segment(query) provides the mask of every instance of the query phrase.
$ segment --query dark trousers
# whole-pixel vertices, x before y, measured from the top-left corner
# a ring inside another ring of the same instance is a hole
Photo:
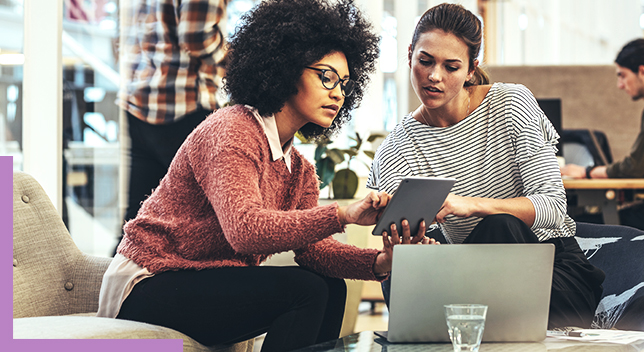
[[[129,154],[130,158],[127,205],[124,217],[124,223],[136,217],[141,204],[159,184],[160,180],[164,177],[176,153],[189,134],[210,114],[210,110],[200,109],[186,115],[178,121],[169,124],[155,125],[142,121],[126,111],[128,122],[128,131],[130,138]],[[113,252],[116,253],[116,247]]]
[[[603,272],[589,263],[575,239],[571,237],[552,239],[546,242],[555,244],[555,254],[549,316],[548,329],[571,326],[575,327],[590,328],[598,304],[603,290],[601,285],[605,276]],[[504,214],[486,216],[473,230],[463,243],[539,243],[538,239],[531,229],[522,221],[512,215]],[[388,279],[381,285],[388,305],[390,283]]]
[[[144,280],[137,284],[124,302],[117,318],[151,323],[171,328],[184,333],[204,345],[235,343],[266,333],[261,352],[276,351],[283,352],[338,338],[342,323],[346,297],[346,286],[344,280],[325,277],[297,266],[285,267],[262,266],[258,267],[229,267],[197,271],[185,270],[165,272]]]

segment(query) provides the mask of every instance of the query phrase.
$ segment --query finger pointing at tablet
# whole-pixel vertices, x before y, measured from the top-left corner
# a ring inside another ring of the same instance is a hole
[[[342,225],[352,224],[365,225],[374,225],[382,212],[388,204],[390,197],[387,193],[383,192],[378,193],[371,191],[366,197],[359,201],[346,206],[338,207],[338,216]]]

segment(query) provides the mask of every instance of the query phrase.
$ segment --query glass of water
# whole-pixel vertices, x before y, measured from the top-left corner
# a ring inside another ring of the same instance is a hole
[[[455,352],[468,351],[475,352],[479,351],[481,341],[484,329],[487,310],[487,305],[473,304],[451,304],[444,306],[449,335]]]

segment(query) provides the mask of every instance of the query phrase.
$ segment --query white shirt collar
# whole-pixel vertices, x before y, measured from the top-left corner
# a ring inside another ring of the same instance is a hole
[[[260,115],[254,107],[246,105],[250,110],[258,121],[262,127],[268,140],[272,156],[273,161],[283,159],[290,173],[291,171],[291,154],[293,139],[287,142],[283,150],[279,138],[279,133],[277,129],[276,121],[274,115],[267,116],[265,117]]]

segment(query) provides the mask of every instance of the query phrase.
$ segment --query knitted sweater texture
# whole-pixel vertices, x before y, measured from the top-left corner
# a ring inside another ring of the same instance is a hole
[[[314,166],[296,150],[292,150],[292,169],[290,174],[283,160],[273,161],[266,136],[261,126],[248,108],[238,105],[217,110],[195,129],[178,151],[166,175],[152,194],[143,204],[136,218],[128,222],[124,228],[124,237],[117,251],[155,274],[170,270],[186,269],[191,270],[235,266],[257,266],[272,254],[292,250],[299,265],[330,277],[370,280],[376,280],[372,269],[378,250],[364,249],[338,242],[329,236],[344,230],[339,221],[337,203],[318,207],[319,186]]]

